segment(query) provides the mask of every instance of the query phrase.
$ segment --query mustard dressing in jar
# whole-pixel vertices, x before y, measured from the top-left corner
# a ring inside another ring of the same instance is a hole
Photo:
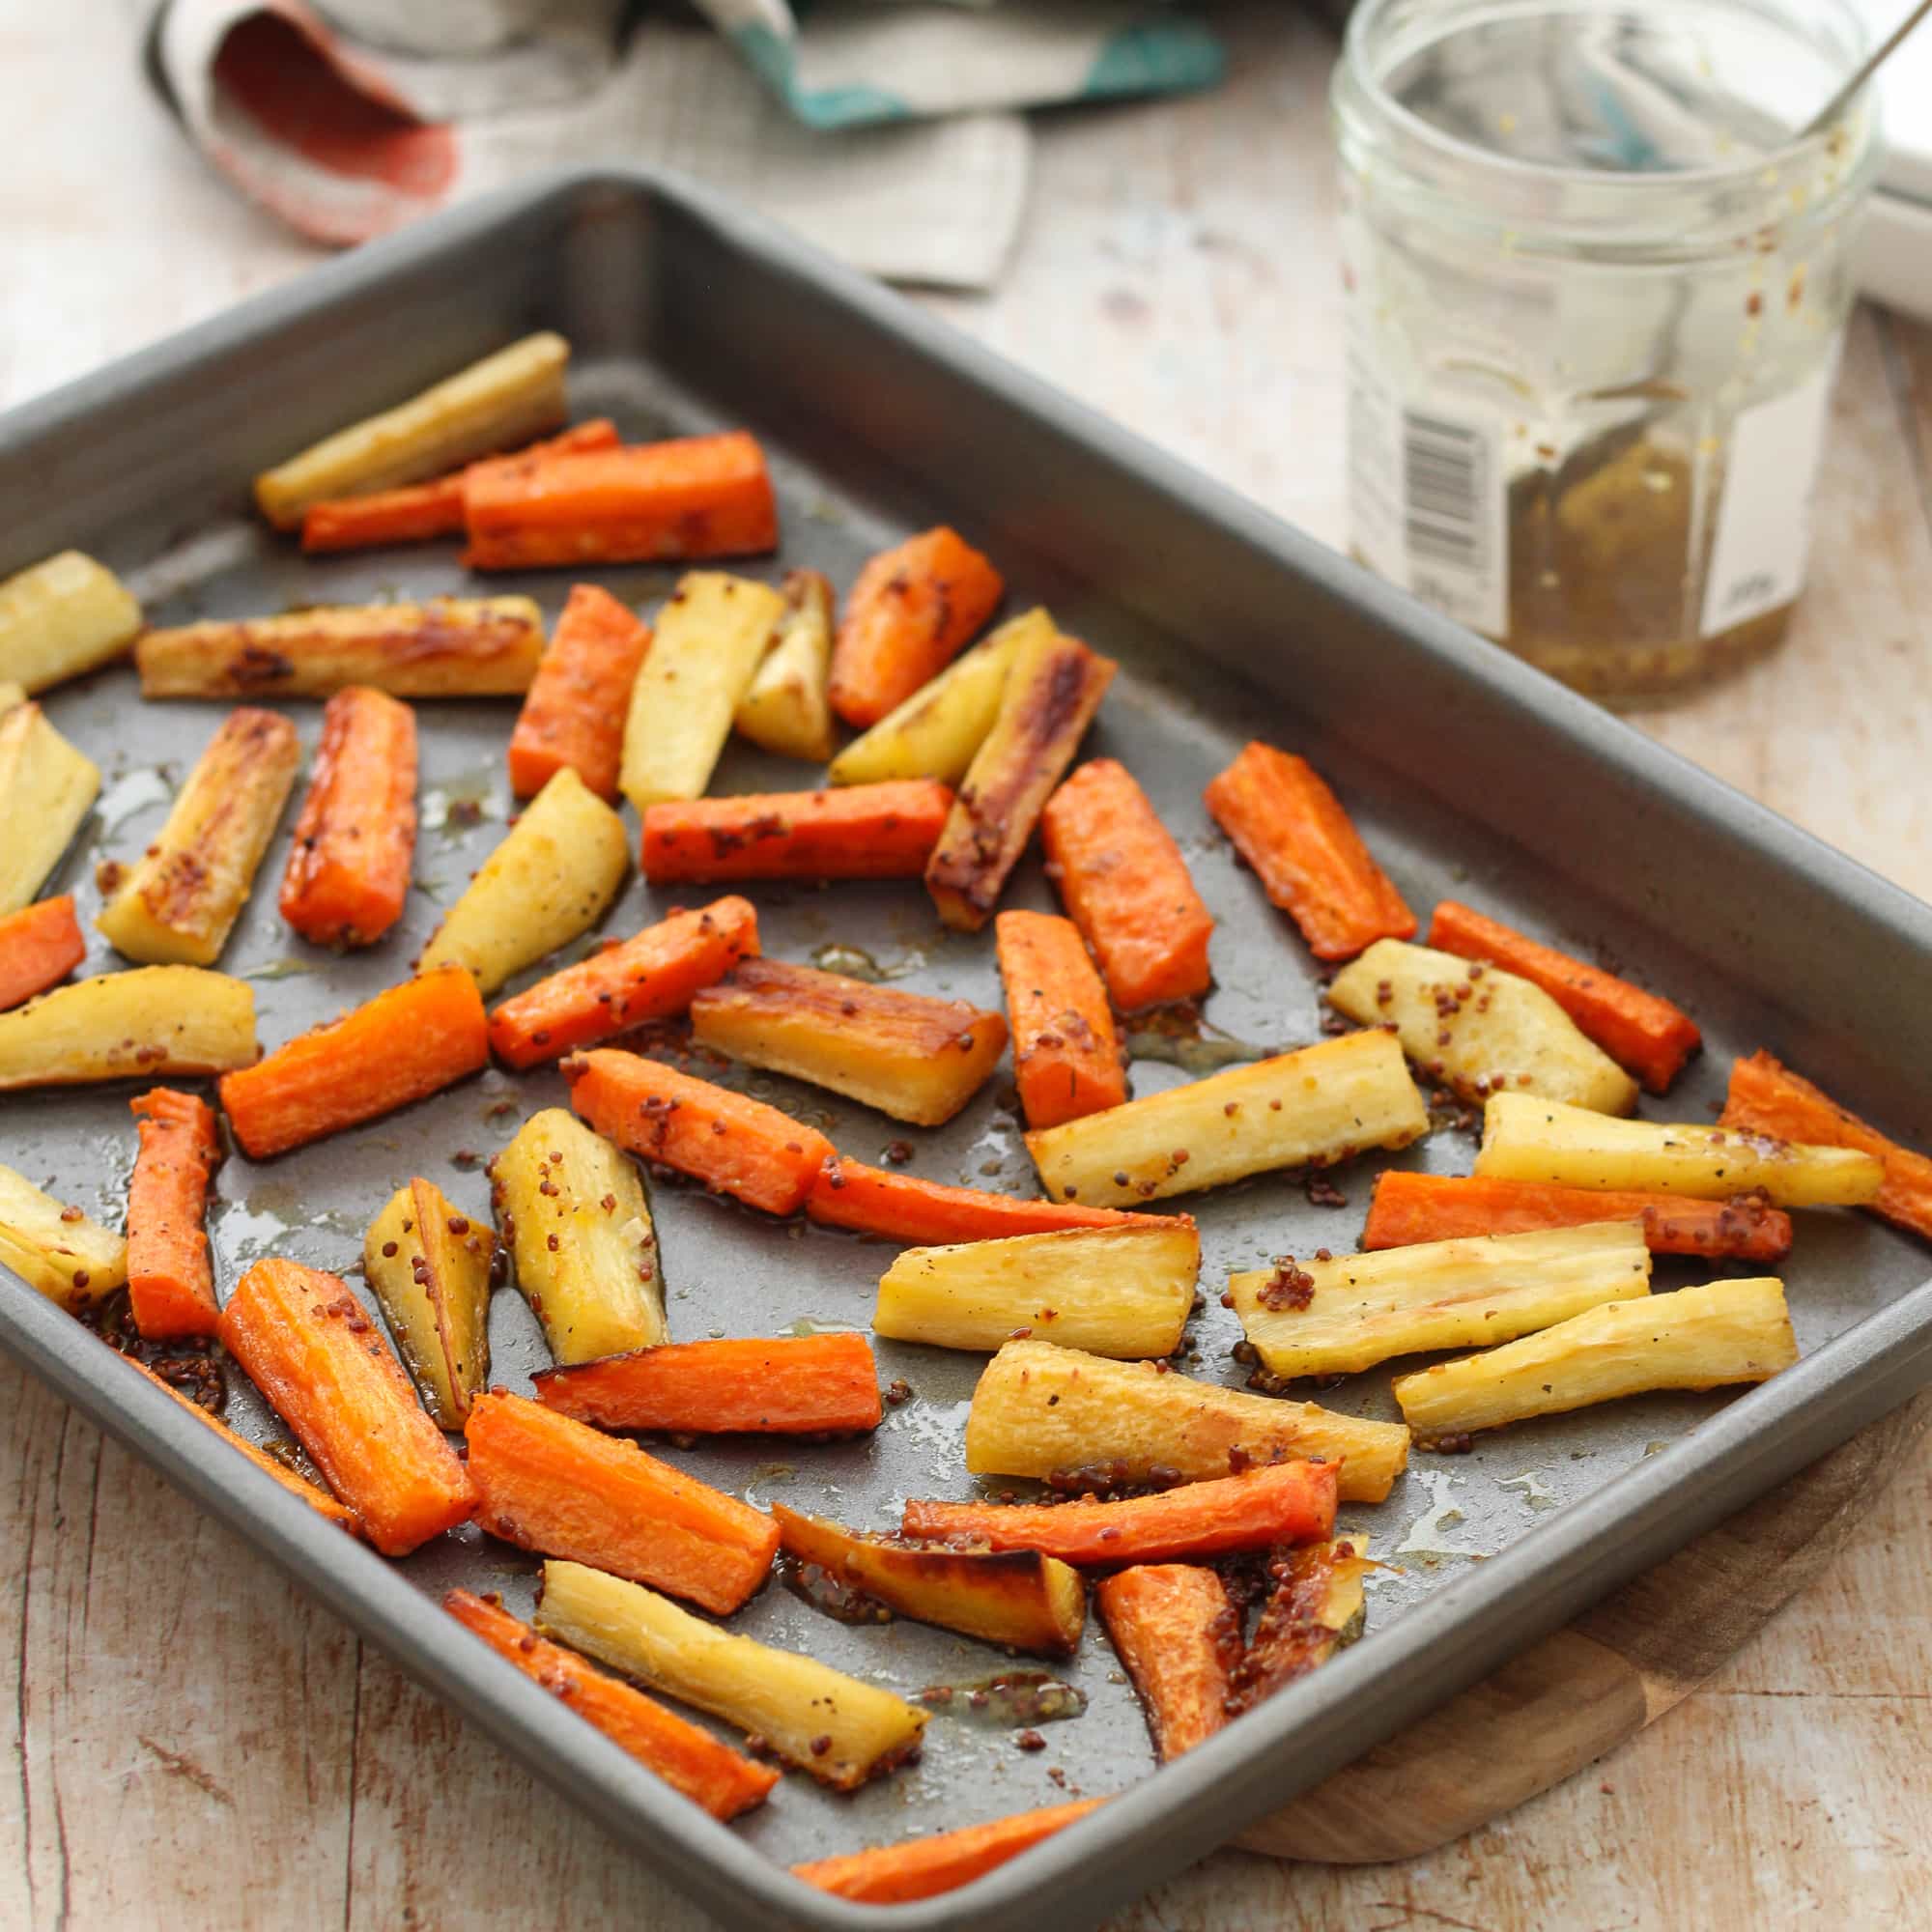
[[[1875,164],[1875,112],[1865,96],[1818,137],[1792,138],[1865,53],[1864,27],[1846,0],[1365,0],[1352,16],[1334,86],[1348,308],[1351,548],[1381,575],[1578,688],[1608,698],[1651,698],[1694,684],[1776,643],[1804,586],[1811,504],[1839,346],[1850,304],[1849,243]]]

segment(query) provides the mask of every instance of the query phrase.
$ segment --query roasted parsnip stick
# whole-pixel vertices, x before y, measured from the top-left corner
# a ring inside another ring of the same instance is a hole
[[[1600,1304],[1648,1294],[1652,1261],[1639,1226],[1633,1222],[1612,1222],[1514,1235],[1437,1241],[1325,1260],[1285,1258],[1273,1268],[1233,1274],[1228,1291],[1245,1331],[1272,1375],[1292,1377],[1354,1373],[1396,1355],[1502,1341],[1551,1325]]]
[[[513,447],[561,424],[566,414],[565,375],[570,346],[560,335],[546,331],[526,337],[476,362],[394,408],[342,429],[255,479],[255,496],[263,514],[279,529],[298,529],[308,504],[422,481],[497,450]]]
[[[1200,1236],[1190,1221],[1161,1225],[1068,1230],[903,1251],[882,1277],[872,1324],[876,1332],[894,1339],[954,1349],[994,1350],[1013,1336],[1033,1335],[1103,1355],[1130,1358],[1168,1356],[1179,1346],[1193,1299],[1200,1260]]]
[[[656,802],[701,798],[773,631],[786,611],[783,598],[767,584],[719,572],[693,572],[684,577],[657,616],[653,644],[633,682],[618,785],[639,814]]]
[[[205,1074],[250,1066],[259,1057],[253,991],[245,981],[192,966],[156,966],[99,975],[59,987],[0,1017],[0,1090],[43,1085],[65,1085],[124,1078]]]
[[[1636,1102],[1637,1083],[1585,1036],[1556,1001],[1540,986],[1498,968],[1393,939],[1378,939],[1337,975],[1328,990],[1329,1004],[1362,1025],[1394,1024],[1407,1055],[1429,1078],[1446,1084],[1465,1099],[1484,1100],[1491,1093],[1518,1090],[1610,1114],[1629,1114]]]
[[[1672,1293],[1602,1306],[1497,1349],[1396,1378],[1394,1392],[1412,1430],[1424,1440],[1469,1434],[1531,1416],[1558,1412],[1655,1390],[1702,1390],[1729,1383],[1761,1381],[1796,1362],[1798,1354],[1780,1280],[1768,1277],[1719,1281]]]
[[[36,703],[22,702],[0,713],[0,825],[6,826],[6,838],[0,841],[0,915],[16,912],[31,904],[67,850],[100,788],[99,767],[62,737]]]
[[[0,582],[0,679],[18,685],[30,694],[96,668],[123,654],[142,626],[140,606],[112,573],[81,552],[67,550]]]
[[[1043,1185],[1050,1198],[1091,1206],[1130,1207],[1283,1167],[1338,1162],[1367,1149],[1405,1147],[1428,1131],[1427,1111],[1392,1035],[1369,1029],[1248,1065],[1242,1065],[1026,1136]]]
[[[1882,1191],[1886,1171],[1879,1157],[1854,1149],[1779,1141],[1735,1127],[1613,1120],[1587,1110],[1520,1094],[1493,1094],[1486,1106],[1482,1145],[1475,1162],[1476,1175],[1601,1189],[1640,1189],[1718,1200],[1751,1191],[1783,1208],[1834,1205],[1868,1206]]]
[[[694,1039],[746,1063],[811,1082],[877,1108],[897,1120],[923,1125],[940,1125],[957,1114],[990,1074],[1008,1041],[1005,1016],[968,1004],[864,982],[838,974],[758,957],[742,960],[724,980],[696,993],[690,1007]]]
[[[447,1430],[461,1430],[475,1395],[487,1384],[489,1366],[488,1310],[495,1241],[494,1232],[459,1213],[435,1184],[418,1177],[397,1192],[366,1232],[363,1273],[381,1300],[401,1355],[438,1424]]]
[[[1406,1464],[1410,1440],[1404,1425],[1354,1417],[1318,1406],[1236,1390],[1168,1371],[1165,1364],[1119,1361],[1037,1339],[1008,1340],[983,1372],[974,1393],[964,1442],[968,1472],[1045,1479],[1080,1467],[1107,1468],[1128,1482],[1146,1482],[1157,1469],[1189,1481],[1209,1480],[1276,1461],[1317,1457],[1339,1465],[1341,1501],[1382,1502]]]
[[[244,706],[232,713],[210,742],[177,796],[162,830],[137,860],[96,920],[97,926],[123,954],[143,963],[212,966],[217,960],[245,903],[293,785],[299,751],[296,727],[278,713]]]
[[[400,697],[514,696],[526,692],[536,672],[544,646],[540,612],[532,599],[513,596],[476,600],[441,599],[363,607],[328,607],[242,621],[215,620],[144,633],[134,650],[145,697],[324,697],[351,686],[365,685]]]
[[[536,1619],[538,1630],[654,1689],[765,1739],[780,1756],[835,1789],[851,1790],[903,1763],[919,1744],[927,1716],[890,1692],[838,1672],[813,1659],[774,1649],[690,1614],[657,1592],[573,1562],[551,1560],[543,1565],[543,1588]]]
[[[489,1164],[493,1204],[515,1264],[515,1283],[542,1322],[553,1358],[559,1364],[582,1363],[668,1341],[658,1251],[647,1199],[638,1169],[613,1146],[563,1109],[550,1108],[533,1115]]]
[[[43,1295],[71,1313],[78,1313],[106,1298],[125,1284],[127,1277],[127,1242],[123,1236],[95,1223],[79,1208],[63,1205],[12,1169],[0,1165],[0,1261]]]
[[[627,836],[616,811],[588,789],[573,767],[557,769],[450,908],[420,958],[419,971],[456,963],[469,972],[486,998],[515,975],[592,926],[605,913],[620,887],[628,865]]]

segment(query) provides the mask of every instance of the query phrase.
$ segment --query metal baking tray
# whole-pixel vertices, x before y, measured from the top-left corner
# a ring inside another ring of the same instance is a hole
[[[247,515],[244,480],[268,463],[536,326],[572,337],[575,412],[611,412],[632,437],[746,423],[773,451],[785,540],[763,575],[809,563],[842,582],[880,543],[941,517],[959,526],[1009,573],[1009,609],[1035,601],[1124,667],[1086,749],[1124,759],[1180,838],[1216,917],[1211,1026],[1269,1046],[1318,1036],[1320,980],[1298,939],[1211,832],[1200,788],[1250,734],[1303,750],[1332,778],[1413,906],[1454,893],[1667,988],[1701,1019],[1710,1046],[1667,1106],[1706,1118],[1734,1053],[1768,1044],[1902,1137],[1932,1140],[1932,911],[1238,498],[760,223],[689,186],[636,172],[555,176],[425,223],[21,410],[0,424],[0,572],[74,544],[128,573],[156,622],[467,586],[452,545],[306,562]],[[345,1540],[120,1367],[92,1333],[15,1283],[0,1289],[0,1342],[721,1918],[736,1925],[1063,1928],[1089,1923],[1289,1800],[1932,1378],[1932,1290],[1925,1249],[1866,1216],[1807,1214],[1787,1276],[1804,1362],[1742,1397],[1660,1397],[1510,1428],[1458,1460],[1420,1456],[1389,1503],[1342,1515],[1394,1569],[1373,1591],[1365,1640],[1156,1778],[1141,1715],[1096,1627],[1065,1671],[1089,1702],[1028,1755],[1004,1724],[935,1714],[922,1765],[846,1800],[792,1776],[765,1809],[729,1829],[707,1819],[446,1620],[436,1598],[459,1580],[528,1609],[535,1561],[469,1529],[394,1567]],[[260,1168],[230,1158],[211,1224],[222,1282],[267,1251],[348,1269],[374,1209],[413,1171],[480,1211],[485,1157],[561,1083],[488,1073],[412,1110]],[[502,829],[505,703],[423,704],[423,837],[405,927],[373,952],[335,961],[292,938],[273,910],[287,824],[223,963],[252,980],[270,1045],[394,980]],[[839,1233],[781,1224],[662,1180],[654,1192],[676,1337],[866,1324],[886,1249]],[[725,1443],[666,1454],[725,1487],[885,1528],[909,1493],[967,1494],[959,1435],[980,1358],[882,1343],[881,1369],[917,1391],[870,1443],[831,1448]],[[125,668],[50,695],[52,718],[104,765],[103,800],[57,883],[94,911],[96,859],[138,850],[224,706],[142,703]],[[773,955],[838,961],[857,949],[904,985],[998,1002],[990,940],[945,936],[917,883],[753,891]],[[789,1878],[789,1861],[1117,1789],[1117,1802],[962,1892],[884,1912],[829,1898]],[[1213,1292],[1230,1266],[1356,1238],[1372,1172],[1367,1161],[1338,1172],[1348,1208],[1318,1206],[1283,1175],[1191,1199],[1206,1243],[1198,1372],[1238,1384],[1235,1323]],[[125,1087],[5,1096],[3,1157],[110,1221],[119,1220],[133,1142]],[[916,1623],[851,1630],[774,1585],[735,1624],[905,1691],[983,1679],[1012,1661]],[[1029,1191],[1026,1154],[999,1079],[947,1130],[913,1134],[917,1174]],[[901,1129],[815,1091],[734,1069],[727,1076],[824,1124],[841,1148],[873,1161]],[[544,1352],[521,1298],[501,1293],[491,1315],[496,1379],[521,1389]],[[810,783],[810,773],[733,746],[715,789]],[[1382,1372],[1323,1396],[1338,1406],[1394,1414]],[[660,898],[634,880],[606,924],[621,933],[659,914]],[[1469,1140],[1442,1130],[1404,1159],[1465,1170]],[[671,571],[597,572],[623,598],[654,601]],[[274,1424],[232,1373],[229,1418],[260,1437]],[[559,607],[567,574],[490,581]],[[1037,862],[1028,862],[1007,902],[1051,905]],[[1136,1092],[1185,1077],[1173,1064],[1140,1060]],[[291,706],[311,748],[318,707]]]

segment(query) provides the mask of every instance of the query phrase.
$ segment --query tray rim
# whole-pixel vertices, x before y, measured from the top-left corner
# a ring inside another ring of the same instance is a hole
[[[1142,1891],[1445,1698],[1630,1576],[1808,1462],[1932,1377],[1931,1278],[1530,1534],[1232,1730],[969,1888],[912,1905],[863,1907],[816,1890],[701,1813],[482,1646],[450,1646],[440,1606],[369,1549],[341,1563],[341,1533],[243,1461],[230,1470],[206,1466],[204,1428],[137,1376],[99,1376],[99,1340],[30,1290],[0,1304],[0,1343],[446,1699],[709,1910],[778,1926],[928,1928],[1041,1923],[1057,1904],[1090,1918]],[[0,456],[159,382],[214,367],[239,347],[383,284],[394,271],[468,246],[511,219],[568,218],[585,197],[612,193],[673,206],[724,246],[761,257],[1175,502],[1341,597],[1627,779],[1641,781],[1932,954],[1932,908],[1630,726],[1409,599],[1236,493],[892,294],[696,184],[646,168],[584,167],[537,175],[330,262],[0,416]]]

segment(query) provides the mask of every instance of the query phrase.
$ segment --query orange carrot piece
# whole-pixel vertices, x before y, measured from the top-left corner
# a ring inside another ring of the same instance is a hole
[[[901,1532],[909,1539],[982,1543],[996,1549],[1032,1548],[1072,1564],[1112,1566],[1192,1560],[1227,1552],[1324,1539],[1332,1532],[1339,1465],[1308,1461],[1289,1461],[1156,1493],[1111,1501],[1084,1501],[1054,1505],[1011,1505],[912,1500],[904,1508]]]
[[[1131,1225],[1174,1225],[1176,1220],[1191,1223],[1190,1217],[1138,1214],[1122,1210],[1014,1197],[974,1188],[937,1183],[915,1176],[875,1169],[836,1154],[822,1168],[805,1204],[810,1219],[871,1236],[917,1245],[943,1245],[1069,1229]]]
[[[374,1119],[426,1096],[485,1066],[489,1057],[488,1021],[473,979],[462,965],[448,964],[385,991],[342,1017],[301,1034],[254,1065],[222,1075],[218,1094],[236,1139],[248,1157],[258,1161]]]
[[[1304,759],[1255,741],[1208,785],[1204,797],[1210,812],[1260,879],[1270,901],[1294,919],[1315,956],[1325,961],[1350,959],[1379,938],[1410,939],[1417,929],[1415,918],[1369,852],[1332,791]]]
[[[1871,1210],[1932,1240],[1932,1158],[1895,1143],[1764,1051],[1734,1063],[1724,1110],[1719,1124],[1782,1139],[1857,1149],[1879,1157],[1886,1171],[1881,1190]]]
[[[512,789],[518,797],[533,797],[561,766],[573,766],[587,787],[613,805],[617,799],[623,737],[632,685],[652,639],[650,628],[629,609],[597,585],[575,584],[523,704],[508,749],[508,767]]]
[[[594,1128],[637,1155],[702,1181],[707,1186],[779,1216],[792,1213],[805,1204],[819,1170],[834,1149],[823,1134],[771,1107],[639,1055],[599,1048],[565,1059],[560,1069],[571,1087],[572,1107]]]
[[[996,917],[996,949],[1010,1022],[1016,1083],[1029,1128],[1039,1130],[1125,1102],[1126,1083],[1119,1041],[1105,991],[1077,928],[1066,919],[1026,911],[1008,911]]]
[[[348,498],[325,499],[309,506],[303,516],[301,548],[311,554],[421,541],[463,532],[465,479],[471,465],[426,482]],[[557,454],[615,447],[620,440],[614,424],[607,419],[594,419],[565,431],[558,437],[532,444],[508,461],[527,462]]]
[[[137,1330],[148,1341],[214,1334],[218,1320],[208,1238],[203,1226],[210,1179],[220,1158],[215,1118],[208,1104],[195,1095],[158,1087],[134,1097],[128,1104],[138,1122],[139,1148],[129,1186],[128,1216],[128,1288]]]
[[[338,948],[366,947],[390,929],[402,913],[410,883],[417,830],[416,786],[418,761],[414,714],[408,704],[371,687],[352,686],[335,693],[327,702],[311,781],[298,819],[279,896],[279,910],[288,923],[315,944]]]
[[[490,1018],[490,1040],[497,1057],[520,1070],[593,1044],[646,1022],[685,1012],[696,993],[721,980],[739,960],[759,955],[756,914],[750,902],[733,895],[700,909],[676,909],[660,922],[549,977],[499,1006]]]
[[[1599,1191],[1557,1184],[1473,1177],[1447,1177],[1390,1170],[1378,1177],[1361,1245],[1366,1251],[1478,1236],[1518,1234],[1614,1220],[1638,1220],[1648,1248],[1657,1253],[1776,1263],[1789,1253],[1792,1242],[1792,1217],[1753,1195],[1713,1202],[1634,1190]]]
[[[857,727],[876,724],[940,672],[979,630],[1004,594],[1004,580],[991,562],[949,527],[940,525],[870,558],[850,589],[838,629],[830,672],[829,700],[837,715]]]
[[[649,805],[644,813],[641,868],[654,885],[762,879],[908,878],[921,876],[953,804],[952,789],[933,780],[885,781],[808,792],[753,795]]]
[[[906,1902],[954,1890],[986,1874],[1096,1808],[1105,1800],[1089,1799],[1024,1812],[973,1827],[792,1865],[792,1874],[822,1890],[850,1900],[875,1904]]]
[[[1135,1565],[1099,1580],[1094,1597],[1108,1634],[1141,1699],[1158,1756],[1166,1763],[1198,1746],[1224,1727],[1230,1672],[1242,1653],[1241,1624],[1220,1577],[1211,1569],[1186,1564]]]
[[[739,1608],[763,1583],[779,1545],[779,1526],[768,1515],[665,1463],[638,1447],[526,1398],[496,1389],[474,1399],[466,1427],[469,1476],[481,1497],[475,1517],[485,1530],[528,1550],[574,1560],[687,1599],[722,1616]]]
[[[1638,1076],[1653,1094],[1666,1093],[1690,1056],[1701,1046],[1701,1034],[1695,1023],[1672,1002],[1529,938],[1458,902],[1440,901],[1434,912],[1428,944],[1469,960],[1486,960],[1541,987],[1564,1009],[1582,1033],[1621,1065]]]
[[[384,1555],[402,1556],[470,1517],[477,1505],[477,1491],[442,1434],[422,1407],[409,1377],[384,1335],[340,1278],[284,1260],[263,1260],[246,1271],[220,1316],[219,1339],[304,1446],[333,1491],[356,1513],[371,1543]]]
[[[460,533],[464,526],[462,471],[418,484],[397,487],[354,497],[319,500],[303,512],[300,544],[304,553],[312,554],[419,542]]]
[[[174,1399],[217,1435],[275,1481],[351,1535],[360,1538],[363,1529],[355,1512],[333,1496],[238,1434],[223,1421],[134,1357],[123,1356],[128,1365]]]
[[[60,982],[84,958],[86,948],[71,894],[31,904],[0,921],[0,1010],[14,1007]]]
[[[781,1776],[776,1768],[748,1758],[634,1687],[592,1666],[575,1653],[546,1639],[493,1599],[458,1587],[444,1595],[442,1607],[499,1655],[558,1698],[640,1763],[714,1817],[726,1821],[764,1802]]]
[[[1124,1011],[1189,999],[1210,986],[1209,943],[1214,922],[1196,889],[1179,848],[1139,784],[1119,761],[1100,757],[1078,767],[1052,796],[1042,812],[1041,837],[1049,872],[1070,916],[1094,951],[1115,1005]]]
[[[640,1349],[585,1364],[541,1371],[532,1379],[537,1400],[558,1412],[604,1429],[665,1431],[692,1434],[805,1434],[860,1432],[877,1429],[883,1415],[876,1365],[868,1340],[859,1333],[832,1333],[761,1339],[719,1339]]]
[[[719,557],[768,553],[778,542],[777,507],[763,453],[753,435],[742,431],[554,457],[529,465],[487,461],[465,474],[465,519],[470,541],[463,561],[477,569]]]

